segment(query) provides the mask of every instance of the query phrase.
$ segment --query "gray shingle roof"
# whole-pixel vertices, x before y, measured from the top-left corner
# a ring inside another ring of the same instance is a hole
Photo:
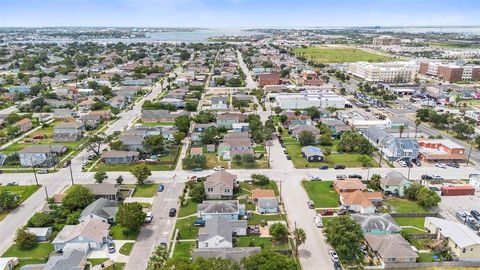
[[[382,185],[391,186],[400,186],[409,183],[408,179],[402,174],[401,173],[396,171],[393,171],[388,173],[387,174],[384,178],[383,177],[380,181]]]
[[[239,211],[239,202],[236,200],[229,200],[215,201],[211,200],[209,201],[205,201],[201,204],[198,204],[197,209],[197,211],[202,213],[205,214],[237,214]]]
[[[217,216],[211,218],[206,221],[205,227],[200,229],[198,237],[198,241],[201,242],[206,241],[213,237],[219,236],[223,238],[222,242],[223,241],[227,241],[232,243],[232,226],[227,219],[222,218]]]
[[[261,208],[269,208],[278,207],[278,203],[276,198],[272,197],[273,198],[258,198],[258,207]]]
[[[352,218],[360,225],[363,231],[379,230],[386,231],[395,232],[399,232],[401,228],[389,214],[351,214]]]
[[[117,211],[117,203],[113,201],[105,199],[106,198],[100,198],[93,202],[84,209],[79,217],[83,217],[91,215],[91,214],[96,215],[105,219],[107,219],[111,217],[114,217]]]
[[[51,256],[45,265],[43,270],[81,270],[85,267],[82,263],[85,256],[84,252],[77,250],[72,250],[68,251],[65,251],[62,256]]]

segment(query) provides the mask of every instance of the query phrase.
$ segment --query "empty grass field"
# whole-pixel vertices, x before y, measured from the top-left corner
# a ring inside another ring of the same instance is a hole
[[[395,58],[387,56],[370,53],[360,49],[348,48],[339,48],[317,47],[310,47],[306,48],[300,48],[294,49],[294,53],[298,56],[303,56],[318,63],[334,63],[355,62],[359,61],[374,62],[383,62],[394,61]]]
[[[306,191],[310,199],[314,201],[315,208],[331,208],[338,207],[339,196],[338,195],[331,186],[334,183],[331,181],[302,181],[302,184]]]
[[[402,213],[421,213],[430,212],[416,202],[411,200],[397,198],[393,198],[386,201],[387,204],[394,208],[395,212]]]

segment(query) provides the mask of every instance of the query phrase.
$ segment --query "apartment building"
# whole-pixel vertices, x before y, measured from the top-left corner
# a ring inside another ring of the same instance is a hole
[[[397,62],[377,63],[359,62],[350,64],[347,68],[347,72],[357,77],[364,79],[365,81],[377,83],[378,82],[390,83],[401,82],[409,82],[413,80],[416,74],[418,68],[416,63],[410,62]]]
[[[399,38],[394,37],[390,36],[381,36],[373,38],[373,45],[381,46],[388,45],[400,45],[401,43],[401,39]]]
[[[475,81],[480,80],[480,66],[468,65],[462,66],[450,63],[426,62],[421,62],[419,65],[418,73],[431,76],[438,77],[439,79],[451,82],[466,80],[473,80]]]
[[[276,101],[279,107],[286,110],[303,109],[311,107],[324,108],[345,108],[346,101],[343,97],[339,96],[334,93],[326,91],[305,91],[298,93],[271,93],[267,95],[267,98],[272,101]]]

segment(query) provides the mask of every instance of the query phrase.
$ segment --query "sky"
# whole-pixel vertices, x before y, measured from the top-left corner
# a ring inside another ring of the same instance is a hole
[[[480,0],[475,0],[0,0],[0,27],[22,26],[27,27],[60,26],[139,26],[162,27],[202,27],[221,28],[244,27],[310,27],[333,26],[389,26],[432,25],[480,25]]]

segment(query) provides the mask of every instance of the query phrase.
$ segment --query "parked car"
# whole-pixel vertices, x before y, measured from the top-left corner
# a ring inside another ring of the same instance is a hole
[[[429,175],[423,174],[425,175],[421,175],[421,179],[424,180],[433,180],[433,177]]]
[[[339,262],[335,262],[334,265],[334,270],[343,270],[343,269]]]
[[[433,180],[444,180],[444,178],[442,176],[433,174],[432,176]]]
[[[169,211],[169,217],[175,217],[177,210],[175,208],[171,208]]]
[[[413,165],[410,161],[406,160],[408,161],[404,161],[406,162],[406,166],[410,168],[414,167],[413,166]]]
[[[109,242],[107,245],[108,249],[108,253],[115,253],[116,249],[115,248],[115,243],[113,242]]]
[[[329,255],[333,262],[339,262],[339,258],[336,252],[332,250],[331,250],[327,253],[329,253]]]
[[[348,178],[347,175],[341,174],[343,175],[337,175],[336,178],[338,180],[344,180]]]
[[[146,214],[145,223],[151,223],[151,222],[153,219],[153,214],[151,212],[147,212]]]
[[[321,181],[322,180],[319,176],[309,175],[310,180],[313,181]]]
[[[330,168],[326,165],[319,167],[320,170],[327,170]]]
[[[338,170],[343,169],[345,169],[345,165],[341,164],[336,164],[338,165],[335,165],[334,169]]]
[[[480,212],[479,212],[476,210],[472,210],[470,213],[473,217],[479,221],[480,221]]]
[[[50,172],[46,169],[41,169],[36,173],[41,174],[47,174]]]
[[[9,182],[5,185],[8,186],[17,186],[20,185],[16,182]]]
[[[314,217],[314,222],[317,228],[322,228],[323,226],[323,222],[321,216],[318,215]]]
[[[362,180],[362,176],[357,174],[353,174],[349,175],[349,178],[355,178],[361,180]]]
[[[165,187],[164,186],[163,184],[160,184],[158,188],[158,192],[163,192]]]
[[[203,171],[203,168],[195,168],[193,169],[191,170],[193,171]]]
[[[287,160],[291,160],[291,159],[290,155],[287,155],[286,158]]]
[[[307,204],[310,209],[314,209],[315,207],[314,202],[312,200],[308,200],[310,201],[307,201]]]
[[[446,169],[447,169],[447,165],[444,163],[437,163],[436,162],[435,167]]]
[[[401,160],[399,161],[398,162],[401,167],[406,167],[407,165],[407,164],[404,160]]]
[[[321,216],[332,216],[334,213],[334,211],[330,209],[325,209],[327,210],[321,210],[320,213]]]
[[[225,168],[221,166],[218,166],[214,168],[214,171],[221,171],[225,170]]]
[[[198,219],[194,221],[194,226],[205,226],[206,221],[201,219]]]
[[[446,164],[447,166],[455,168],[460,168],[460,165],[458,163],[454,162],[450,162]]]

